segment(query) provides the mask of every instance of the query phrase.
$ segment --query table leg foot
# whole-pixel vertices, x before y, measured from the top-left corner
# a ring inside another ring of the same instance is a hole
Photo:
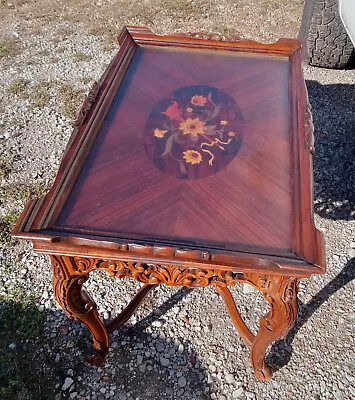
[[[86,361],[90,364],[96,366],[100,366],[104,363],[106,354],[102,354],[98,351],[94,350],[92,353],[88,353],[86,356]]]

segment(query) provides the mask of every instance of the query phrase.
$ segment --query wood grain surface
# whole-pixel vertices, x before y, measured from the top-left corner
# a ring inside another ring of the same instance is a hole
[[[70,196],[56,225],[67,228],[77,228],[121,234],[127,233],[153,237],[195,242],[230,248],[256,246],[264,247],[263,251],[280,253],[291,249],[291,219],[288,94],[288,58],[224,54],[207,51],[175,50],[145,47],[137,50],[94,145]],[[145,125],[151,111],[157,102],[179,88],[198,84],[207,85],[218,88],[233,98],[242,110],[245,122],[243,143],[239,152],[230,164],[210,177],[194,180],[182,181],[159,171],[145,153],[143,136]]]

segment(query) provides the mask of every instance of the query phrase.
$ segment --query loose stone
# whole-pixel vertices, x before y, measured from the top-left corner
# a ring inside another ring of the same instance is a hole
[[[69,377],[67,377],[64,382],[63,386],[62,387],[62,391],[64,391],[70,388],[73,383],[74,383],[73,379],[72,379]]]
[[[163,357],[160,357],[160,362],[162,366],[168,366],[170,363],[171,362],[167,359]]]
[[[225,378],[227,383],[230,384],[234,384],[235,382],[234,376],[231,374],[226,374]]]
[[[178,381],[178,385],[181,387],[185,387],[187,383],[186,378],[185,380],[185,376],[184,378],[183,376],[179,378]]]

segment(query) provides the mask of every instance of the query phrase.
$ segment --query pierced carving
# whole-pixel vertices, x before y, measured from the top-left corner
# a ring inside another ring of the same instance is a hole
[[[106,270],[110,276],[114,276],[118,278],[130,277],[140,282],[148,284],[164,284],[172,286],[184,286],[194,288],[199,287],[216,285],[225,286],[232,286],[242,281],[250,284],[264,293],[267,291],[270,285],[270,276],[255,274],[248,274],[236,271],[229,270],[198,267],[187,268],[182,266],[173,265],[142,263],[131,262],[116,260],[104,260],[96,258],[72,257],[66,257],[66,264],[70,269],[72,275],[83,274],[87,274],[94,270],[99,269]]]
[[[192,288],[215,285],[233,285],[244,278],[244,274],[230,271],[218,270],[199,268],[189,268],[185,269],[178,266],[155,264],[147,264],[130,262],[114,261],[100,263],[100,268],[106,269],[111,276],[115,276],[119,278],[127,277],[131,277],[138,281],[148,284],[164,284],[172,286],[184,286]]]

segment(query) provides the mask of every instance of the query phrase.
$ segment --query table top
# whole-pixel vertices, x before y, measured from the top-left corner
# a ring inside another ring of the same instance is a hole
[[[295,270],[311,269],[320,272],[325,268],[321,235],[313,226],[311,182],[312,124],[301,67],[300,43],[295,40],[282,40],[270,46],[223,36],[195,35],[156,36],[146,29],[132,27],[122,31],[120,38],[121,49],[106,71],[99,84],[94,85],[79,114],[77,126],[69,143],[52,190],[45,198],[28,204],[14,232],[14,236],[39,241],[69,243],[78,247],[83,245],[116,250],[128,245],[149,249],[166,248],[206,252],[227,261],[230,256],[274,260],[280,265]]]

